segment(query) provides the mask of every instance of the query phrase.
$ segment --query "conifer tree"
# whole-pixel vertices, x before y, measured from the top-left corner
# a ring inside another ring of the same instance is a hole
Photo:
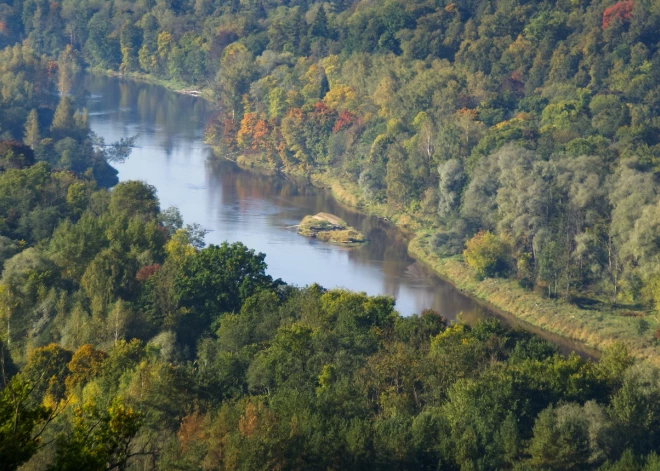
[[[329,35],[329,31],[328,20],[327,15],[323,6],[321,6],[311,27],[310,33],[312,37],[327,38]]]
[[[58,60],[58,90],[61,95],[66,95],[71,92],[73,85],[73,77],[81,70],[76,55],[77,54],[71,45],[67,45],[65,49],[60,54]]]
[[[62,97],[55,111],[51,127],[51,132],[56,136],[67,132],[73,130],[75,126],[73,105],[71,99],[68,97]]]
[[[33,109],[28,115],[27,120],[25,124],[24,142],[33,149],[37,146],[41,139],[39,127],[38,116],[36,109]]]

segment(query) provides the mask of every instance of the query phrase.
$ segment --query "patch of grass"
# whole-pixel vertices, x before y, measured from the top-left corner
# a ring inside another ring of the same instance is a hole
[[[192,85],[178,80],[167,80],[154,77],[152,75],[135,72],[122,73],[115,71],[95,67],[89,69],[90,72],[115,77],[126,77],[136,81],[158,85],[178,93],[182,93],[191,89]],[[205,87],[194,88],[200,92],[200,97],[209,101],[214,102],[214,94],[211,88]]]
[[[258,155],[257,156],[249,155],[240,155],[234,160],[236,164],[243,169],[256,171],[261,174],[268,175],[275,175],[278,173],[278,169],[270,162],[266,159]]]
[[[640,328],[640,317],[627,317],[615,309],[607,311],[584,308],[560,299],[549,299],[520,287],[516,280],[489,278],[479,281],[472,270],[463,263],[460,256],[448,257],[441,257],[435,254],[431,244],[431,231],[420,231],[410,245],[409,250],[412,256],[426,264],[442,277],[448,280],[461,290],[511,315],[546,331],[554,333],[596,349],[601,350],[618,341],[625,343],[636,357],[649,360],[660,367],[660,351],[648,331],[660,325],[659,321],[652,316],[647,316],[643,319],[647,326],[644,330]]]

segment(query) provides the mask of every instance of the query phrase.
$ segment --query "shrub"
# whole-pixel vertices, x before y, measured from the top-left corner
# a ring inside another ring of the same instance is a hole
[[[497,236],[489,232],[481,231],[466,243],[466,248],[463,254],[464,259],[467,264],[475,270],[480,278],[507,276],[510,269],[510,248],[508,244]]]
[[[439,232],[434,234],[431,241],[436,252],[442,256],[450,256],[460,254],[462,249],[462,238],[460,234],[453,232]]]
[[[534,288],[534,284],[532,280],[531,281],[529,277],[524,277],[518,280],[518,282],[519,287],[520,287],[527,290],[531,290]]]
[[[649,322],[644,319],[643,318],[638,320],[637,331],[640,336],[644,335],[649,329],[650,327]]]

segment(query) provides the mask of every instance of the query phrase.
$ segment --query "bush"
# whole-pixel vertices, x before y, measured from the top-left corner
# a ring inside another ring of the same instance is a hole
[[[508,276],[510,268],[510,248],[508,244],[497,236],[489,232],[481,231],[466,243],[466,250],[462,253],[466,263],[475,270],[480,278]]]
[[[432,244],[437,253],[442,256],[451,256],[460,254],[462,247],[462,241],[463,239],[460,234],[453,232],[439,232],[433,235],[432,240]]]
[[[654,338],[659,341],[660,341],[660,328],[657,328],[654,334]]]
[[[532,280],[531,281],[528,277],[524,277],[518,280],[518,282],[519,287],[520,287],[527,290],[531,290],[534,288],[534,284]]]

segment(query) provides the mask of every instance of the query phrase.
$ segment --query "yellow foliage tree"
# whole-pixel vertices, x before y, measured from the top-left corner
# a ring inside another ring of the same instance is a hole
[[[510,248],[508,244],[496,235],[488,231],[481,231],[466,243],[466,249],[463,253],[464,260],[470,267],[474,269],[480,278],[490,277],[505,276],[508,272],[510,268]]]
[[[351,110],[355,108],[357,93],[352,87],[345,85],[337,85],[326,94],[323,100],[327,107],[340,111],[347,110]]]

